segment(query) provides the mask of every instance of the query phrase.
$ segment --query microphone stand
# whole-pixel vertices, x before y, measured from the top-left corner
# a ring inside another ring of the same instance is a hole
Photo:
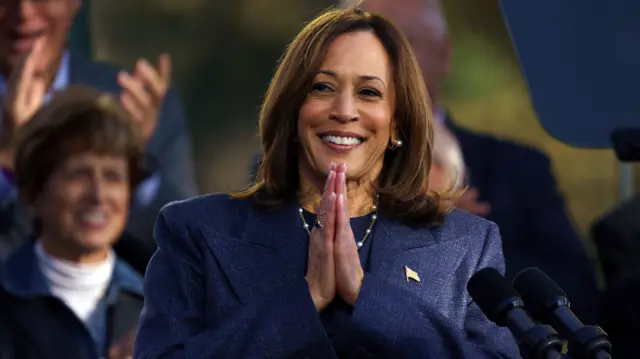
[[[612,359],[611,352],[612,346],[605,332],[599,326],[584,326],[575,333],[575,340],[569,341],[568,352],[574,359]]]
[[[519,344],[521,355],[526,359],[563,359],[564,357],[561,353],[563,345],[562,341],[555,330],[551,326],[547,325],[538,324],[525,332],[527,334],[516,336],[520,338],[527,338]]]

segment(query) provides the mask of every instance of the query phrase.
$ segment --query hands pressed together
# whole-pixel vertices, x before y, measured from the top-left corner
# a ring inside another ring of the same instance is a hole
[[[340,296],[345,302],[353,306],[358,298],[364,277],[364,272],[361,266],[356,243],[350,224],[350,217],[348,212],[346,178],[346,164],[337,165],[331,164],[320,205],[317,212],[317,219],[321,226],[313,226],[310,236],[308,269],[305,278],[308,284],[310,293],[317,311],[322,311],[332,302],[336,295]]]
[[[42,69],[42,61],[43,41],[39,41],[34,46],[23,58],[12,72],[7,84],[7,91],[3,97],[2,112],[2,129],[0,129],[0,150],[6,152],[16,131],[30,120],[43,103],[48,90],[49,80],[46,73]],[[164,54],[158,57],[158,62],[155,66],[145,59],[138,59],[134,73],[123,71],[119,74],[117,80],[122,89],[120,101],[133,120],[139,123],[144,140],[149,141],[156,127],[163,101],[170,85],[171,71],[171,60],[169,55]],[[11,165],[10,154],[0,153],[1,164],[7,166]]]

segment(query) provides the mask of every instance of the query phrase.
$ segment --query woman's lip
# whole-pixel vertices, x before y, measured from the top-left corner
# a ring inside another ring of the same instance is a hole
[[[348,132],[333,131],[329,131],[327,132],[323,132],[318,134],[318,137],[330,136],[343,137],[357,138],[362,140],[363,141],[365,140],[364,136],[362,136],[356,133]]]
[[[96,224],[94,223],[80,222],[79,225],[82,229],[90,231],[101,231],[108,227],[108,223],[104,223]]]
[[[347,153],[353,150],[362,144],[349,145],[345,145],[332,143],[333,142],[322,141],[323,144],[332,150],[336,152],[343,153]]]

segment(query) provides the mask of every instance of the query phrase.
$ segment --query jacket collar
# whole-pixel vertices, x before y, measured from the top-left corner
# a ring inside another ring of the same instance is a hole
[[[290,203],[280,210],[267,212],[256,209],[252,210],[245,222],[246,227],[239,239],[244,242],[276,250],[298,251],[308,249],[308,237],[299,214],[299,206],[294,203]],[[390,253],[406,251],[435,244],[435,240],[431,230],[409,226],[381,215],[373,229],[373,251],[380,252],[380,256],[384,257],[383,253]]]
[[[0,271],[0,283],[8,292],[16,296],[25,297],[33,297],[50,296],[50,290],[45,278],[38,265],[34,248],[35,240],[32,236],[24,244],[17,248],[15,252],[7,258]],[[114,268],[109,291],[107,295],[108,300],[115,300],[118,293],[122,290],[138,296],[143,296],[143,291],[142,278],[131,268],[126,264],[116,257],[116,262]]]
[[[276,211],[266,211],[254,208],[245,212],[242,216],[238,215],[232,228],[222,229],[216,226],[205,226],[203,235],[212,241],[212,247],[223,269],[230,278],[230,283],[242,302],[248,303],[276,288],[282,282],[299,280],[301,274],[306,272],[309,243],[308,235],[303,228],[297,205],[293,202]],[[373,230],[371,249],[369,260],[368,271],[391,280],[401,279],[404,272],[404,265],[421,258],[422,249],[433,246],[438,243],[434,230],[425,228],[414,228],[393,220],[380,216]]]

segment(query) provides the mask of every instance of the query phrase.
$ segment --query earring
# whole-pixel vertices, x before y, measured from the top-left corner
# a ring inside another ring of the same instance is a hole
[[[395,140],[391,140],[391,141],[388,147],[391,150],[395,150],[395,149],[403,146],[403,142],[401,140],[397,140],[397,139]]]

